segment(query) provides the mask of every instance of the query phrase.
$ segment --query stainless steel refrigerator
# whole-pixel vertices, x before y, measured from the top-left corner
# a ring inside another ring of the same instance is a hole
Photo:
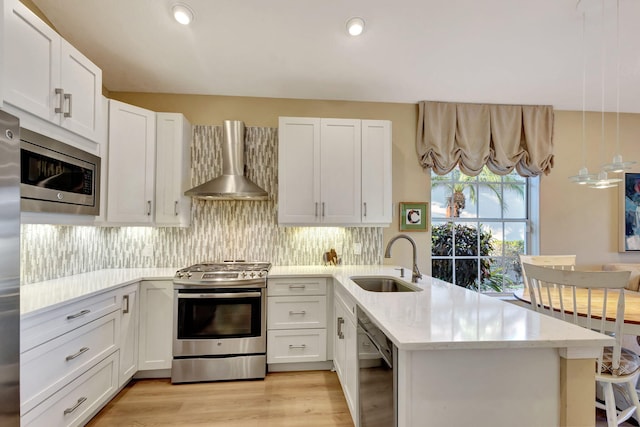
[[[5,427],[19,426],[19,397],[19,367],[20,279],[20,155],[19,119],[0,110],[0,426]]]

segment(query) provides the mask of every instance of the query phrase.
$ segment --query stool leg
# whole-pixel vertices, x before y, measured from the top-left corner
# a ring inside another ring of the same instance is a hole
[[[607,382],[602,383],[606,409],[607,423],[608,427],[617,427],[617,414],[612,384]]]

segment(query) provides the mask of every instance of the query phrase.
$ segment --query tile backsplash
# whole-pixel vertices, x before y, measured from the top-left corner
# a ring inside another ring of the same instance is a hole
[[[211,201],[193,200],[190,227],[186,228],[56,226],[24,224],[21,228],[21,283],[32,283],[104,268],[161,267],[184,267],[198,262],[237,259],[271,262],[275,265],[322,265],[322,254],[333,247],[342,257],[343,264],[379,264],[382,260],[382,227],[280,227],[277,223],[277,128],[246,127],[246,154],[247,174],[250,179],[269,193],[269,201]],[[196,125],[193,130],[192,155],[192,185],[198,185],[221,174],[220,148],[222,141],[222,127]],[[353,255],[353,243],[362,243],[362,255]]]

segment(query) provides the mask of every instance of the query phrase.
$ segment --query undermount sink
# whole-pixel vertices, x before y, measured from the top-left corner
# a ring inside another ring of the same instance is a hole
[[[372,292],[412,292],[421,291],[422,289],[392,277],[376,276],[365,276],[361,277],[350,277],[351,280],[364,290]]]

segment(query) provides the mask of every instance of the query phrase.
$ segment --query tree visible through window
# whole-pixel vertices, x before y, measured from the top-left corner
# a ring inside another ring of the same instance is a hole
[[[521,273],[518,255],[525,252],[528,235],[528,211],[527,206],[529,187],[528,180],[514,172],[504,176],[495,175],[486,168],[476,177],[466,176],[457,169],[444,176],[431,174],[432,256],[432,276],[460,286],[485,292],[508,292],[521,285]]]

